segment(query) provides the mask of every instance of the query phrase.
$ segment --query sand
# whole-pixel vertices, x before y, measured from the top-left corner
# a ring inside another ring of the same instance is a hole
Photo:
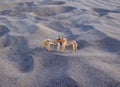
[[[0,0],[0,87],[120,87],[120,0]],[[65,52],[57,51],[56,46],[52,47],[51,53],[41,47],[44,40],[49,38],[55,40],[62,35],[69,40],[76,40],[79,46],[77,51],[73,53],[71,47],[66,48]]]

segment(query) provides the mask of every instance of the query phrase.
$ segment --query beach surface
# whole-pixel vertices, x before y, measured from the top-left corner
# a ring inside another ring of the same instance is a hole
[[[0,0],[0,87],[120,87],[120,0]],[[53,45],[50,52],[42,48],[42,44],[45,39],[51,39],[55,40],[62,35],[69,40],[68,41],[76,40],[78,44],[78,49],[76,52],[72,52],[72,47],[67,47],[65,52],[57,51],[57,47]]]

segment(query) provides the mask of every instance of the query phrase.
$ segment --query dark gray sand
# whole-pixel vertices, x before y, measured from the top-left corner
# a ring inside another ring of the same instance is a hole
[[[120,0],[0,0],[0,87],[120,87]],[[72,47],[66,47],[65,53],[58,51],[56,51],[56,47],[52,47],[51,53],[41,47],[44,40],[49,38],[54,40],[58,38],[62,34],[69,40],[76,40],[79,46],[77,52],[72,53]]]

